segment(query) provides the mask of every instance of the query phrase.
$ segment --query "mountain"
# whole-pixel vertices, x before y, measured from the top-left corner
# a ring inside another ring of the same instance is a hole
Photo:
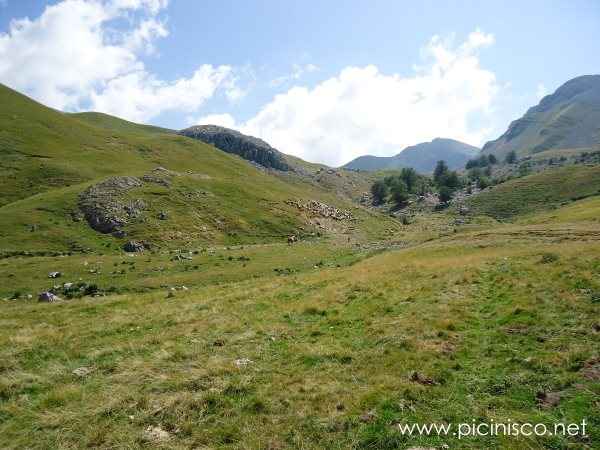
[[[285,171],[291,170],[290,166],[285,160],[285,156],[280,152],[261,139],[243,134],[238,131],[215,125],[203,125],[199,126],[193,126],[180,131],[179,134],[185,136],[193,138],[214,146],[228,153],[236,154],[244,159],[254,162],[265,167]]]
[[[342,167],[349,169],[357,169],[371,171],[386,169],[395,169],[405,167],[411,167],[420,172],[425,173],[432,172],[438,160],[445,160],[451,169],[455,169],[462,168],[468,160],[479,152],[479,148],[451,139],[437,138],[430,142],[422,143],[408,147],[396,155],[391,157],[380,157],[368,155],[359,157],[346,164]]]
[[[537,106],[530,108],[523,117],[512,122],[505,133],[497,139],[486,143],[481,151],[485,154],[493,154],[502,160],[510,151],[515,151],[519,157],[530,155],[551,149],[567,149],[591,147],[600,143],[600,75],[588,75],[575,78],[565,83],[552,94],[544,97]]]

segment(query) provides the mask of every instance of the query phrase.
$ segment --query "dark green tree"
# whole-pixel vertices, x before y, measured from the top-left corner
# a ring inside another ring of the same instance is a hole
[[[409,193],[414,193],[418,178],[418,173],[412,168],[403,168],[399,176],[401,180],[405,183],[407,189]]]
[[[439,191],[439,199],[441,203],[447,204],[452,198],[453,191],[448,187],[446,186],[442,186]]]
[[[390,188],[392,198],[397,206],[401,207],[405,205],[409,198],[409,193],[405,182],[399,178],[396,178]]]
[[[498,163],[498,161],[495,155],[491,154],[489,155],[488,156],[488,161],[489,165],[494,165]]]
[[[371,193],[373,197],[374,203],[377,205],[384,203],[388,195],[389,191],[388,185],[382,180],[377,180],[371,187]]]
[[[446,175],[447,175],[448,171],[448,167],[445,161],[441,160],[437,162],[437,163],[433,173],[433,177],[435,184],[439,184],[440,179]]]

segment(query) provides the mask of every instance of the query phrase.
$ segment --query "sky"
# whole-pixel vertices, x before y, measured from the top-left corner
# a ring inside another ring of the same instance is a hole
[[[209,123],[230,127],[262,138],[279,150],[311,161],[337,166],[363,154],[392,156],[407,146],[441,137],[457,139],[478,147],[504,133],[509,123],[565,82],[579,75],[600,73],[600,0],[551,1],[415,1],[207,0],[0,0],[0,82],[49,106],[68,112],[94,110],[108,113],[133,121],[177,129]]]

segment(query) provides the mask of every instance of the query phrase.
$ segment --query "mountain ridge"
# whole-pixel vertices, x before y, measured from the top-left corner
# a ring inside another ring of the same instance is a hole
[[[342,167],[348,169],[368,170],[371,171],[389,169],[396,169],[406,167],[411,167],[420,172],[424,173],[433,171],[436,163],[440,160],[445,160],[451,169],[455,169],[462,168],[467,161],[479,152],[479,148],[470,145],[459,141],[447,138],[436,138],[431,141],[422,143],[407,147],[397,154],[390,157],[382,157],[367,155],[356,158],[343,166]]]
[[[600,143],[600,94],[600,75],[584,75],[570,80],[561,85],[555,92],[542,98],[538,104],[528,109],[522,117],[511,122],[507,129],[500,137],[485,144],[482,149],[482,154],[493,154],[501,159],[514,150],[518,157],[522,157],[552,149],[566,149],[590,147]]]

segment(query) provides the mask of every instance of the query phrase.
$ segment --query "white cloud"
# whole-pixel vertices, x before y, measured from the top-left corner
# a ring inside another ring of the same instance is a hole
[[[548,94],[548,90],[547,89],[543,83],[539,83],[537,86],[536,91],[536,97],[538,101]]]
[[[491,124],[486,122],[500,87],[493,72],[481,67],[478,57],[479,50],[494,43],[494,36],[477,30],[470,34],[464,43],[457,46],[435,35],[423,49],[423,60],[412,75],[384,74],[374,65],[345,68],[336,76],[322,82],[313,88],[296,86],[276,96],[251,119],[235,126],[243,132],[260,137],[282,151],[309,160],[337,166],[363,154],[392,155],[409,145],[439,137],[453,138],[477,145],[490,136]],[[477,125],[470,123],[473,117],[479,117]],[[227,117],[228,124],[234,122]]]
[[[230,128],[236,128],[235,119],[230,114],[224,113],[226,114],[212,114],[208,115],[198,118],[188,117],[187,121],[189,125],[216,125],[225,127]]]
[[[26,18],[12,21],[7,33],[0,34],[0,81],[52,107],[68,110],[92,109],[114,114],[135,121],[145,121],[169,110],[196,111],[222,85],[226,85],[228,90],[234,90],[235,84],[231,79],[231,67],[202,65],[190,77],[171,81],[161,80],[147,70],[140,58],[142,52],[153,53],[155,40],[168,34],[166,26],[157,16],[168,4],[168,0],[64,0],[46,8],[40,17],[33,20]],[[128,29],[119,29],[114,22],[118,20],[127,23]]]

